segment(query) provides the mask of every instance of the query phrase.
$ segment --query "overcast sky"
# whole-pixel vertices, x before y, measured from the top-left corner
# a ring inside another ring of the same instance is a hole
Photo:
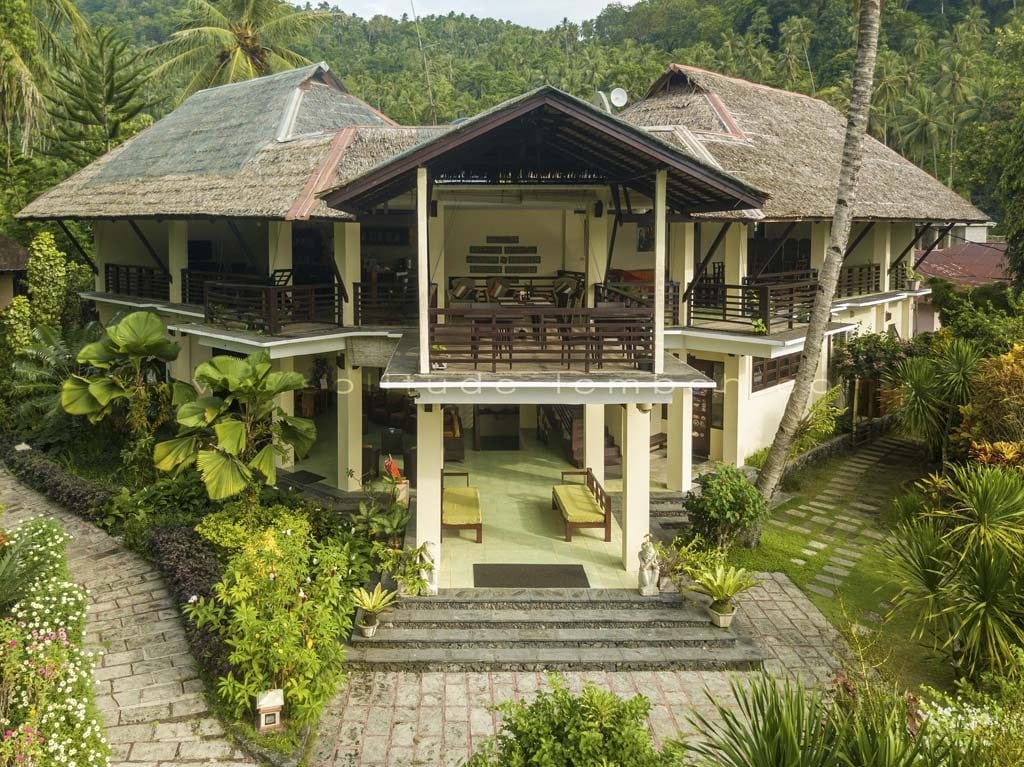
[[[417,14],[421,16],[432,15],[446,15],[452,11],[480,17],[495,17],[538,28],[550,28],[566,17],[575,22],[593,18],[612,0],[515,0],[501,3],[485,0],[414,0]],[[398,18],[404,13],[411,15],[410,0],[332,0],[339,9],[367,18],[380,14]],[[618,0],[626,5],[632,5],[635,0]]]

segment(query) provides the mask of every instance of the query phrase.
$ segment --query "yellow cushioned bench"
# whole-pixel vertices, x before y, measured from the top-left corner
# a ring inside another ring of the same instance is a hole
[[[610,498],[594,476],[592,470],[588,468],[584,471],[572,471],[562,472],[563,483],[567,476],[584,476],[584,483],[561,484],[552,487],[552,509],[560,509],[565,525],[565,540],[571,542],[573,530],[581,528],[604,528],[604,540],[608,543],[611,539],[611,505]]]
[[[476,543],[482,543],[482,516],[480,506],[479,488],[469,486],[469,472],[446,472],[442,471],[442,514],[441,527],[452,529],[472,529],[476,531]],[[444,479],[453,476],[462,476],[466,478],[467,487],[444,487]]]

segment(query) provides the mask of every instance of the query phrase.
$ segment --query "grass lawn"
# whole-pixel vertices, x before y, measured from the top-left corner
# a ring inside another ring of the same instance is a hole
[[[892,567],[882,553],[880,542],[872,538],[832,529],[833,541],[819,534],[825,530],[806,518],[786,514],[787,510],[796,509],[815,499],[829,484],[829,480],[844,471],[845,457],[839,457],[802,472],[786,484],[793,497],[772,511],[773,518],[811,528],[811,534],[772,524],[765,525],[760,546],[754,550],[735,548],[731,557],[737,564],[752,570],[783,572],[800,587],[829,620],[842,631],[848,632],[854,624],[872,630],[863,637],[869,645],[868,656],[879,664],[882,670],[912,689],[924,684],[943,689],[951,688],[953,673],[925,645],[911,637],[913,617],[905,612],[888,615],[882,604],[890,602],[897,590],[892,578]],[[893,458],[864,476],[865,487],[872,497],[891,499],[902,493],[904,483],[924,475],[923,465]],[[827,597],[808,589],[827,564],[837,548],[858,548],[863,552],[840,585],[834,587],[836,598]],[[847,506],[855,497],[842,502],[830,504],[835,512],[864,519],[866,515]],[[884,533],[883,521],[889,509],[885,503],[878,511],[872,528]],[[811,540],[826,543],[825,548],[818,550],[808,546]]]

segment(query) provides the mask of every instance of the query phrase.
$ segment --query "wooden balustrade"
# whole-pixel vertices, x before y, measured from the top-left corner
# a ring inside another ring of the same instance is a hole
[[[199,306],[203,305],[205,298],[205,286],[208,282],[264,284],[268,282],[270,278],[248,273],[239,273],[181,269],[182,303]]]
[[[252,330],[262,330],[276,335],[287,325],[306,323],[342,324],[342,296],[338,284],[304,285],[263,285],[247,283],[232,283],[208,281],[204,287],[204,303],[207,321],[243,327]]]
[[[136,265],[128,265],[108,263],[104,265],[104,287],[106,292],[120,295],[164,301],[169,301],[169,281],[166,275],[156,268]]]
[[[586,373],[607,367],[635,370],[652,370],[654,354],[653,313],[649,308],[600,307],[596,308],[541,306],[532,304],[514,305],[480,304],[463,308],[431,309],[429,331],[431,368],[465,366],[471,369],[484,368],[496,373],[500,369],[564,369]]]
[[[370,325],[397,326],[416,326],[419,312],[418,296],[415,285],[405,286],[384,284],[372,285],[358,282],[353,284],[352,296],[354,313],[354,321],[357,326]],[[431,307],[436,306],[437,284],[431,282],[429,303]]]
[[[874,293],[882,291],[881,270],[880,264],[865,264],[844,267],[840,273],[835,295],[840,298]]]
[[[594,285],[594,303],[619,303],[628,308],[654,308],[654,285],[650,283],[630,282],[605,282]],[[664,302],[665,324],[669,326],[678,326],[680,322],[680,284],[675,281],[666,281]]]
[[[745,330],[758,334],[770,334],[806,325],[817,289],[817,280],[746,285],[712,283],[702,284],[693,294],[687,304],[687,326],[704,326],[729,330]]]

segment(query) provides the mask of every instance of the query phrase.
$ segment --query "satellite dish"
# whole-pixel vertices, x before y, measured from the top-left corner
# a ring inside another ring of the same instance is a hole
[[[610,113],[612,111],[612,107],[607,95],[602,91],[596,91],[594,98],[592,99],[592,103],[598,108]]]
[[[611,91],[610,96],[611,104],[617,108],[622,108],[628,103],[628,93],[622,88],[616,88]]]

